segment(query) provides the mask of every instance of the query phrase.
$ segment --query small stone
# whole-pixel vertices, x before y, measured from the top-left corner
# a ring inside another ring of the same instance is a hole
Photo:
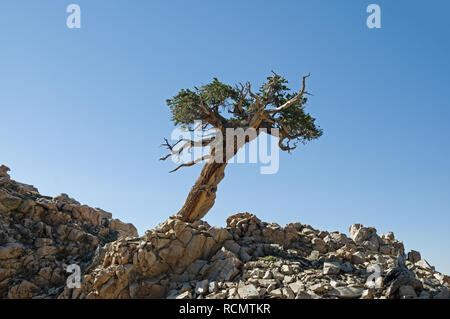
[[[297,281],[293,283],[291,283],[289,284],[289,288],[296,294],[297,294],[302,290],[304,289],[304,285],[301,281]]]
[[[281,268],[281,272],[286,275],[290,275],[292,274],[292,270],[290,266],[288,265],[283,265]]]
[[[295,295],[292,290],[288,287],[284,287],[283,289],[282,287],[282,291],[285,298],[290,299],[294,299],[295,297]]]
[[[238,288],[238,293],[241,299],[255,299],[259,298],[259,292],[255,287],[254,285],[246,285]]]
[[[335,262],[325,262],[323,266],[323,273],[326,275],[334,275],[339,274],[339,273],[341,270],[341,266],[339,263]]]
[[[320,283],[313,285],[309,287],[310,290],[316,293],[318,293],[323,292],[326,288],[324,284],[323,283]]]
[[[186,291],[182,293],[177,296],[176,295],[176,299],[191,299],[192,297],[192,293],[190,291]]]
[[[276,298],[283,298],[283,293],[282,289],[275,289],[271,291],[270,294],[272,296]]]
[[[195,291],[196,294],[203,294],[207,292],[208,290],[208,281],[206,278],[205,280],[197,282],[196,284]]]
[[[218,291],[218,285],[216,281],[213,281],[208,284],[208,292],[210,293],[214,293]]]

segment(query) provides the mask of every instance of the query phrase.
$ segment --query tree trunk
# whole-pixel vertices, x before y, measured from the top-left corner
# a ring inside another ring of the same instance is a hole
[[[193,187],[192,187],[184,204],[178,213],[185,222],[193,222],[202,218],[211,209],[214,204],[216,196],[217,186],[224,177],[224,171],[228,162],[220,163],[214,162],[206,162],[203,167],[200,175]]]
[[[224,171],[227,165],[228,161],[236,155],[240,149],[253,140],[260,134],[257,130],[255,135],[244,135],[242,139],[234,136],[231,146],[232,150],[228,155],[226,144],[230,142],[228,140],[222,150],[223,162],[209,161],[206,162],[203,167],[200,175],[193,187],[192,187],[184,204],[178,213],[182,220],[188,222],[193,222],[200,219],[207,214],[214,204],[217,190],[217,185],[221,182],[224,177]],[[226,140],[224,136],[222,140]]]

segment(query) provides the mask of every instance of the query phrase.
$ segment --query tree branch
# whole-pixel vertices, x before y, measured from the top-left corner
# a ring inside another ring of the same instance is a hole
[[[165,139],[165,143],[160,146],[165,146],[172,152],[159,159],[163,161],[170,157],[175,155],[179,156],[182,151],[187,149],[190,154],[190,152],[192,147],[205,147],[211,144],[215,139],[215,137],[204,139],[203,139],[199,141],[194,141],[187,139],[181,139],[174,144],[172,145],[171,146],[167,139]],[[178,144],[182,141],[186,142],[182,145],[182,146],[175,150],[174,151],[174,147]]]
[[[194,165],[204,160],[212,157],[212,156],[208,154],[209,155],[205,155],[193,161],[186,163],[184,163],[180,165],[174,169],[170,171],[170,173],[174,172],[183,167],[189,167]]]
[[[306,78],[310,77],[311,74],[310,73],[307,75],[303,76],[302,81],[302,88],[300,92],[294,97],[279,107],[272,110],[268,110],[267,113],[269,114],[278,113],[290,107],[296,103],[301,99],[304,94],[309,94],[306,90]]]

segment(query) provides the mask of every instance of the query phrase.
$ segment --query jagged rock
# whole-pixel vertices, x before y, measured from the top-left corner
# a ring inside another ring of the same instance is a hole
[[[416,266],[426,270],[434,270],[434,267],[429,264],[426,260],[422,259],[421,259],[415,263]]]
[[[10,181],[10,175],[7,173],[11,170],[7,167],[8,166],[2,165],[0,167],[0,178],[4,178],[8,181]]]
[[[70,264],[76,264],[83,269],[89,264],[97,247],[118,238],[119,233],[115,230],[108,226],[110,215],[100,210],[81,205],[66,194],[62,194],[54,198],[40,195],[37,189],[30,185],[20,183],[10,179],[7,168],[3,166],[0,169],[0,276],[1,280],[0,289],[0,298],[55,298],[59,295],[58,291],[63,291],[68,297],[70,292],[63,287],[68,275],[65,271],[65,267]],[[125,232],[128,237],[134,234]]]
[[[408,260],[412,262],[413,263],[415,263],[421,260],[422,259],[421,256],[420,252],[413,250],[411,250],[408,254]]]
[[[334,275],[339,274],[341,270],[341,266],[339,263],[335,262],[325,262],[323,267],[323,271],[325,275]]]

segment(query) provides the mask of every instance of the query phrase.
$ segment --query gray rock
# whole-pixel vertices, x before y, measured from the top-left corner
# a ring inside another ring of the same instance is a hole
[[[343,299],[356,299],[361,297],[364,291],[364,289],[363,288],[355,287],[337,287],[329,293],[332,297],[333,296]]]
[[[326,275],[334,275],[339,274],[341,270],[341,266],[339,263],[335,262],[325,262],[323,268],[323,273]]]
[[[246,285],[238,288],[238,293],[241,299],[255,299],[259,298],[259,292],[254,285]]]

